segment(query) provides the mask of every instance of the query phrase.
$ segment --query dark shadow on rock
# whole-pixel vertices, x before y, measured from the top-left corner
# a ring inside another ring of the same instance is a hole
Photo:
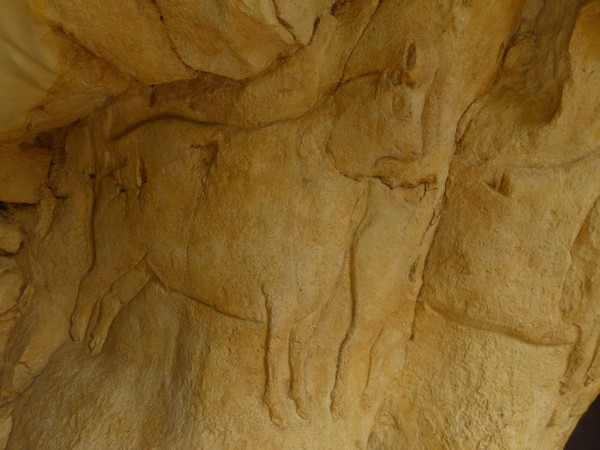
[[[600,449],[600,397],[599,395],[589,408],[587,412],[582,416],[564,448],[564,450],[595,450]]]

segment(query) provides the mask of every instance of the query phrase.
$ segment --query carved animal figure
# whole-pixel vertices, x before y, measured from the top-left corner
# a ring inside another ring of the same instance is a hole
[[[289,393],[300,416],[310,418],[311,409],[304,376],[308,342],[324,303],[333,293],[365,209],[366,179],[379,179],[390,188],[410,188],[436,181],[426,165],[416,170],[414,154],[402,161],[403,151],[390,152],[377,140],[366,170],[351,174],[336,169],[326,151],[335,112],[330,103],[305,120],[230,134],[224,140],[218,129],[172,120],[153,121],[106,145],[98,159],[103,162],[99,171],[94,228],[96,255],[94,267],[81,283],[78,303],[72,319],[72,337],[82,341],[89,329],[90,348],[97,351],[105,339],[112,322],[121,307],[135,297],[153,276],[168,289],[176,290],[227,315],[267,323],[266,361],[267,375],[265,398],[273,421],[283,423],[285,390],[283,376],[289,366],[291,381]],[[350,338],[344,343],[338,379],[343,379],[352,367],[349,357],[363,359],[363,344]],[[404,78],[397,76],[401,93],[386,73],[377,89],[380,101],[389,102],[397,95],[405,96]],[[399,121],[417,120],[409,106]],[[351,336],[362,336],[360,320],[354,324]],[[394,126],[386,126],[386,133],[396,133]],[[333,160],[337,153],[333,129]],[[357,311],[362,314],[362,296]],[[364,162],[355,159],[354,166]]]
[[[217,129],[173,120],[158,120],[146,124],[117,140],[107,142],[99,157],[94,224],[95,262],[90,272],[82,281],[71,330],[74,340],[84,340],[88,329],[90,349],[99,350],[119,309],[137,295],[153,276],[167,289],[178,291],[225,314],[239,319],[263,322],[267,324],[265,400],[274,423],[284,422],[287,394],[293,399],[299,415],[308,419],[312,411],[303,375],[309,340],[323,305],[331,295],[341,274],[356,224],[353,218],[364,186],[336,172],[324,151],[331,120],[325,112],[307,121],[276,125],[253,131],[230,133],[224,140]],[[286,387],[284,377],[289,367],[292,386]]]
[[[373,349],[390,316],[402,317],[401,322],[393,324],[407,342],[410,335],[416,300],[421,283],[421,274],[435,221],[435,212],[439,197],[435,194],[439,164],[429,155],[423,155],[423,141],[422,118],[426,97],[426,85],[416,85],[408,72],[414,63],[414,44],[408,47],[407,63],[405,68],[364,77],[347,83],[334,97],[338,113],[327,147],[340,171],[349,177],[365,181],[368,187],[366,210],[352,242],[350,258],[351,293],[353,306],[352,322],[340,350],[335,383],[332,395],[331,411],[338,416],[347,410],[348,395],[361,394],[361,399],[371,402],[377,394],[376,383],[372,380],[379,370]]]
[[[578,331],[578,339],[574,346],[567,371],[562,383],[561,392],[566,393],[582,382],[587,386],[600,378],[600,356],[598,349],[600,342],[600,316],[598,312],[600,301],[600,198],[598,198],[585,220],[573,245],[572,252],[572,263],[563,286],[563,295],[561,301],[561,309],[567,323],[577,325]]]

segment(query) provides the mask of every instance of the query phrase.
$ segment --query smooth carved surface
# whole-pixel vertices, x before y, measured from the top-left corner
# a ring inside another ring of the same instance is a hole
[[[600,390],[600,1],[373,1],[282,0],[78,2],[32,0],[0,7],[12,21],[0,34],[0,79],[15,85],[0,114],[0,347],[0,442],[7,448],[355,448],[382,449],[561,448],[579,418]]]

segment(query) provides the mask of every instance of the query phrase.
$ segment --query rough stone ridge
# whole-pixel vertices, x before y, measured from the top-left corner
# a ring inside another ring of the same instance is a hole
[[[127,1],[5,0],[0,9],[0,447],[11,449],[203,448],[428,449],[561,449],[600,387],[600,0],[334,0],[143,0]]]

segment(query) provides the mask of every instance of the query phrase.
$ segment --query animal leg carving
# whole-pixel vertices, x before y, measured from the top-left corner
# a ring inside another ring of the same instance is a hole
[[[581,382],[587,385],[597,379],[600,371],[600,365],[597,347],[600,331],[598,330],[600,319],[598,315],[598,306],[600,302],[600,278],[598,274],[600,269],[600,242],[598,233],[600,225],[600,201],[597,200],[586,218],[573,246],[572,252],[573,262],[564,282],[561,304],[561,308],[566,321],[577,326],[580,331],[578,339],[573,348],[567,371],[561,384],[561,393],[569,392]]]
[[[564,394],[570,392],[573,388],[577,386],[579,378],[582,378],[582,369],[585,362],[587,359],[589,361],[592,356],[593,348],[591,348],[589,344],[590,336],[590,331],[587,326],[582,328],[580,328],[579,337],[573,348],[572,352],[569,359],[569,365],[561,383],[560,393]]]
[[[93,354],[100,351],[114,319],[122,307],[128,303],[139,293],[148,282],[152,274],[143,260],[132,269],[114,282],[110,290],[99,302],[99,308],[98,317],[96,322],[91,329],[89,347]]]
[[[340,351],[337,374],[331,397],[331,411],[334,416],[341,417],[348,407],[347,400],[349,393],[357,394],[362,398],[367,385],[370,369],[370,350],[378,335],[380,320],[371,321],[363,317],[356,317],[353,322]]]
[[[376,404],[383,387],[379,374],[383,373],[385,369],[385,362],[387,361],[391,348],[390,343],[394,343],[397,348],[402,347],[404,341],[408,340],[408,333],[402,333],[402,337],[393,336],[390,330],[397,331],[399,321],[395,321],[392,327],[387,326],[387,323],[383,325],[379,333],[375,338],[369,356],[369,366],[367,380],[362,399],[362,405],[364,410],[370,410]]]
[[[585,381],[585,385],[589,385],[595,383],[600,377],[600,333],[597,333],[596,338],[595,353],[590,366],[587,372]]]
[[[346,396],[349,374],[348,370],[350,357],[350,352],[353,346],[352,342],[353,340],[354,328],[351,327],[342,345],[339,356],[334,386],[331,395],[331,404],[330,408],[333,415],[337,417],[341,417],[346,405]]]
[[[346,401],[349,395],[363,397],[367,400],[362,406],[369,406],[377,396],[377,383],[372,383],[366,391],[371,376],[380,365],[376,359],[384,356],[372,351],[373,347],[387,320],[394,314],[413,314],[417,291],[415,280],[411,280],[412,261],[421,253],[419,246],[411,240],[409,236],[422,236],[431,216],[429,209],[410,210],[394,209],[391,205],[408,208],[402,197],[396,195],[377,183],[370,187],[369,205],[355,236],[350,254],[350,278],[353,307],[352,323],[341,348],[332,398],[331,410],[334,415],[340,415],[347,407]]]
[[[97,299],[102,297],[110,288],[113,282],[120,276],[116,270],[108,270],[95,264],[91,271],[80,283],[79,293],[74,312],[71,317],[70,333],[72,338],[79,342],[84,340],[92,312]]]
[[[263,287],[263,293],[266,300],[267,312],[267,336],[265,362],[266,368],[266,380],[265,393],[263,399],[269,410],[271,421],[278,426],[285,426],[285,408],[284,399],[287,399],[287,394],[283,388],[284,384],[283,376],[289,366],[289,341],[294,309],[285,303],[286,298],[281,295],[270,295]]]
[[[290,339],[290,357],[291,383],[290,396],[295,404],[298,415],[305,419],[310,419],[312,415],[312,407],[306,384],[306,364],[308,357],[309,342],[318,319],[318,315],[314,313],[295,324],[291,330]]]

